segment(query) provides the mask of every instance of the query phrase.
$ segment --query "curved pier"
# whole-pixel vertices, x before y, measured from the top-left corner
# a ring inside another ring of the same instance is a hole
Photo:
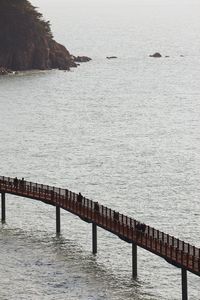
[[[42,184],[35,183],[8,177],[0,176],[1,210],[1,219],[4,224],[6,217],[6,203],[5,194],[13,194],[17,196],[38,200],[56,207],[56,232],[60,233],[61,224],[60,219],[60,208],[68,211],[78,216],[84,221],[92,224],[92,250],[95,255],[97,252],[97,226],[98,226],[116,235],[121,239],[129,243],[132,243],[132,273],[133,277],[137,277],[137,246],[141,247],[163,258],[169,263],[182,269],[182,300],[188,300],[187,277],[187,271],[188,271],[200,276],[200,249],[175,237],[155,229],[146,224],[142,224],[136,220],[113,210],[100,204],[100,203],[92,201],[79,194],[74,193],[66,189],[59,188]]]

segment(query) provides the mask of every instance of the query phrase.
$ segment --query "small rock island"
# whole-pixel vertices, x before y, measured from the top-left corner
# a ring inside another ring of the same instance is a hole
[[[76,67],[78,62],[83,62],[88,61],[91,59],[83,55],[83,57],[71,55],[65,47],[54,40],[51,30],[49,21],[45,21],[42,16],[28,0],[1,0],[0,5],[0,75],[4,75],[13,71],[20,71],[37,69],[42,70],[55,69],[68,70],[72,67]]]
[[[154,53],[153,55],[149,55],[149,57],[159,58],[163,56],[158,52]]]

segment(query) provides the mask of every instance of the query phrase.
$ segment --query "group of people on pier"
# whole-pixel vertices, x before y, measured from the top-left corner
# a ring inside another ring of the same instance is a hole
[[[78,203],[82,203],[83,197],[81,193],[79,192],[78,196],[77,197],[77,201]],[[99,203],[98,202],[94,202],[94,210],[95,212],[99,212]]]
[[[146,229],[146,224],[137,222],[135,226],[135,228],[139,231],[143,232],[144,233]]]
[[[15,187],[24,187],[24,182],[25,184],[24,178],[20,179],[19,179],[16,177],[15,177],[13,182]]]
[[[146,229],[146,224],[138,222],[137,221],[135,227],[138,232],[140,232],[144,233]],[[113,215],[114,221],[119,221],[119,212],[114,211]],[[77,196],[77,202],[81,204],[83,199],[83,197],[81,193],[79,191],[79,194]],[[98,202],[94,202],[94,211],[98,213],[99,213],[99,204]]]

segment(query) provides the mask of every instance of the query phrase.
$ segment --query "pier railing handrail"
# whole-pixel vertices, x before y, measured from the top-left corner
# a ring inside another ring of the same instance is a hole
[[[53,205],[59,206],[77,215],[86,221],[93,222],[117,235],[128,242],[133,242],[142,247],[164,258],[170,263],[175,264],[178,266],[184,267],[190,271],[195,273],[200,276],[200,249],[168,234],[167,234],[145,224],[144,230],[138,230],[138,224],[144,224],[136,220],[100,204],[100,203],[82,197],[80,202],[77,194],[67,189],[59,188],[52,186],[17,179],[8,177],[0,176],[0,192],[10,193],[43,201]]]

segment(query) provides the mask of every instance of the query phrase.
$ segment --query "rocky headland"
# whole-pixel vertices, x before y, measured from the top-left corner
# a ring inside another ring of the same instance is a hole
[[[90,58],[83,56],[77,56],[71,55],[69,51],[65,47],[54,40],[51,30],[49,21],[45,21],[43,17],[29,1],[25,0],[1,0],[0,5],[0,75],[5,75],[13,71],[20,71],[37,69],[41,70],[54,69],[68,70],[72,67],[77,67],[77,62],[85,62],[90,60]]]

